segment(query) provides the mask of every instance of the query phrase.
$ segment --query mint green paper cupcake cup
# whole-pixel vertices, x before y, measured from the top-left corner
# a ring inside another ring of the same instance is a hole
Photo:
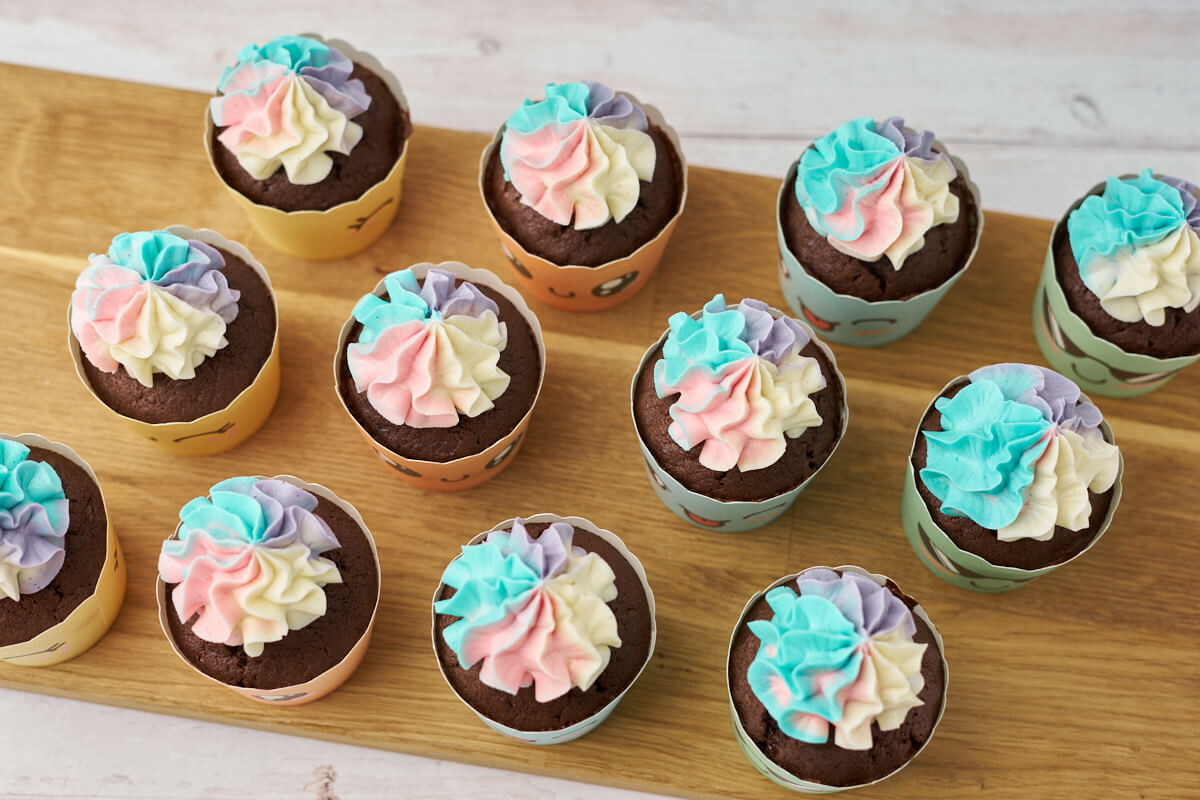
[[[1107,513],[1092,540],[1083,550],[1065,561],[1032,570],[993,564],[982,557],[958,547],[935,521],[916,485],[918,478],[912,463],[912,455],[921,432],[919,428],[914,436],[907,461],[901,501],[901,519],[908,541],[919,560],[936,575],[956,587],[983,593],[999,593],[1016,589],[1081,557],[1094,546],[1108,528],[1121,498],[1124,461],[1122,454]],[[938,398],[968,379],[960,376],[949,383],[939,392],[922,413],[920,419],[924,418]],[[1106,420],[1101,422],[1100,429],[1106,441],[1114,443],[1112,430]]]
[[[1053,246],[1059,228],[1065,220],[1065,215],[1053,228],[1033,305],[1033,330],[1036,341],[1048,364],[1055,370],[1075,381],[1087,393],[1117,398],[1140,396],[1162,387],[1179,371],[1200,359],[1200,354],[1167,358],[1160,358],[1128,352],[1093,333],[1087,323],[1070,309],[1064,292],[1057,278]],[[1104,185],[1099,183],[1089,194],[1099,191]]]
[[[845,379],[838,368],[832,351],[803,320],[800,324],[828,360],[834,371],[835,376],[827,376],[827,380],[836,378],[842,386],[842,401],[840,407],[841,427],[833,449],[823,463],[799,485],[788,491],[760,501],[722,501],[687,489],[663,468],[642,437],[636,421],[635,402],[638,379],[650,359],[664,342],[669,332],[665,331],[644,354],[632,379],[630,393],[630,409],[649,480],[654,491],[665,506],[683,520],[699,528],[727,533],[738,533],[753,530],[773,522],[785,513],[797,499],[803,489],[833,457],[848,427],[849,409],[846,400]],[[783,316],[782,312],[772,307],[768,311],[777,318]],[[691,316],[698,318],[701,312],[697,311]]]
[[[854,296],[837,293],[809,273],[787,246],[781,218],[782,202],[787,191],[793,191],[799,158],[790,166],[775,203],[779,262],[779,280],[784,297],[796,315],[814,327],[823,339],[840,344],[862,347],[877,347],[897,341],[914,331],[969,267],[977,252],[983,228],[983,218],[978,187],[971,180],[965,164],[958,158],[951,156],[951,160],[973,198],[977,217],[976,235],[964,266],[939,286],[905,300],[872,302]],[[934,148],[940,152],[945,152],[944,146],[935,141]]]

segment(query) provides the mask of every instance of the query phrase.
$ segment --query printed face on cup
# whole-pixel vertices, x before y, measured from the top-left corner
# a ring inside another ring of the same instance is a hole
[[[944,580],[959,587],[981,592],[997,592],[1006,591],[1025,584],[1036,576],[1024,578],[994,578],[983,575],[965,566],[956,563],[934,546],[929,533],[922,522],[915,522],[918,551],[927,567]]]
[[[667,506],[679,513],[692,523],[705,528],[717,530],[733,525],[753,525],[767,522],[779,515],[791,504],[792,499],[781,499],[776,503],[754,510],[747,514],[714,518],[710,509],[705,509],[707,516],[703,515],[692,509],[684,502],[679,501],[670,495],[667,485],[646,460],[646,467],[648,475],[656,491]]]
[[[848,332],[855,336],[869,337],[885,335],[894,332],[898,319],[883,317],[865,317],[854,319],[835,321],[825,319],[816,314],[804,301],[799,293],[793,291],[790,299],[793,306],[798,309],[808,323],[819,333],[826,333],[838,330],[842,333]],[[791,271],[782,255],[779,260],[779,268],[781,277],[790,287]]]

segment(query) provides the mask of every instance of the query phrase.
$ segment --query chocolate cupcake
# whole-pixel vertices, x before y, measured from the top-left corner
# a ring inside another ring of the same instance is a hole
[[[545,358],[540,325],[519,295],[485,270],[475,270],[455,261],[436,265],[425,263],[390,274],[358,302],[342,331],[335,366],[336,386],[341,402],[378,455],[405,480],[427,490],[457,490],[479,485],[505,468],[519,446],[541,388]]]
[[[983,227],[978,192],[961,161],[951,157],[932,132],[908,128],[901,117],[891,117],[881,122],[868,118],[854,119],[813,143],[789,170],[780,191],[777,220],[780,255],[780,278],[785,296],[797,314],[803,314],[824,338],[843,344],[873,346],[897,340],[914,330],[971,262]]]
[[[374,542],[356,510],[327,489],[286,475],[273,478],[237,477],[213,485],[208,496],[195,498],[182,508],[176,534],[163,543],[159,559],[159,620],[175,652],[198,672],[253,699],[284,705],[311,702],[334,690],[349,677],[365,655],[378,602],[380,574]]]
[[[1120,498],[1121,454],[1099,409],[1084,396],[1074,382],[1046,368],[1022,364],[999,364],[979,369],[950,383],[927,410],[920,423],[911,454],[904,497],[903,522],[911,544],[925,565],[952,584],[979,591],[1010,590],[1071,560],[1090,548],[1107,529]]]
[[[780,785],[797,791],[821,793],[862,786],[883,780],[908,764],[927,745],[944,711],[948,677],[940,637],[922,608],[889,579],[852,566],[833,568],[815,567],[780,580],[750,600],[733,632],[727,663],[727,681],[736,737],[746,756],[759,771]]]
[[[1156,175],[1147,169],[1138,176],[1112,177],[1077,201],[1054,229],[1034,309],[1034,328],[1043,352],[1053,368],[1073,376],[1090,392],[1113,396],[1135,396],[1162,386],[1171,376],[1200,357],[1200,189],[1184,180]]]
[[[677,313],[671,317],[668,331],[645,354],[633,379],[631,394],[632,414],[652,483],[663,502],[678,516],[698,526],[733,532],[756,528],[782,515],[810,479],[825,465],[843,436],[848,420],[844,381],[828,348],[813,336],[810,328],[757,300],[745,299],[731,309],[719,293],[698,314]]]
[[[654,600],[641,565],[617,536],[580,518],[543,514],[508,521],[471,540],[445,570],[433,601],[433,646],[443,675],[455,694],[496,731],[528,743],[549,744],[570,741],[594,729],[608,716],[649,662],[655,642]]]
[[[209,106],[205,142],[215,172],[236,196],[271,245],[298,257],[327,258],[345,256],[364,248],[385,231],[398,206],[403,159],[412,125],[399,83],[376,60],[342,42],[312,35],[280,36],[263,45],[249,44],[238,52],[236,64],[225,68]]]
[[[62,662],[81,654],[102,637],[112,623],[124,600],[125,570],[100,488],[90,467],[70,449],[29,433],[16,437],[0,435],[0,660],[17,665],[40,666]]]
[[[686,199],[686,169],[676,137],[657,110],[595,81],[547,84],[543,100],[527,100],[511,115],[482,156],[479,187],[504,249],[521,281],[539,300],[568,310],[597,310],[615,305],[629,298],[651,277]]]
[[[261,426],[273,407],[278,392],[277,314],[274,296],[266,272],[243,247],[210,231],[174,226],[167,230],[119,234],[104,255],[91,255],[89,265],[78,277],[70,308],[71,348],[78,374],[93,395],[151,441],[172,452],[186,455],[219,452],[240,443]]]

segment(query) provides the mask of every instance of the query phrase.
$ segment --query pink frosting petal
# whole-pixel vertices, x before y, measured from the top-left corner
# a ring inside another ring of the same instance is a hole
[[[703,369],[689,372],[675,389],[680,390],[680,397],[672,409],[674,420],[670,427],[670,434],[687,449],[704,442],[699,459],[704,466],[717,471],[732,469],[742,458],[767,458],[780,448],[779,441],[757,438],[756,431],[760,431],[770,408],[765,403],[757,408],[750,398],[759,396],[758,357],[749,357],[729,364],[723,369],[719,383],[715,385]]]
[[[97,368],[109,372],[115,371],[119,363],[111,356],[110,345],[123,342],[135,336],[138,320],[144,309],[147,293],[147,289],[137,271],[115,265],[97,265],[86,270],[80,277],[72,297],[72,328],[86,356]]]
[[[591,170],[597,171],[602,165],[593,165],[586,130],[586,120],[582,119],[566,125],[556,124],[546,125],[531,133],[523,134],[510,131],[505,140],[509,153],[509,180],[522,196],[522,201],[550,220],[562,225],[570,224],[577,199],[572,190],[575,184]]]
[[[177,584],[172,594],[172,601],[181,620],[186,621],[199,614],[192,628],[196,635],[208,641],[240,644],[237,626],[243,615],[242,608],[236,599],[237,592],[257,579],[261,573],[261,566],[248,545],[232,546],[215,542],[205,535],[194,536],[192,550],[186,563],[164,555],[160,559],[160,573],[164,581]],[[185,566],[188,580],[183,582]]]
[[[434,327],[419,319],[391,326],[384,330],[374,342],[367,344],[354,343],[348,349],[348,356],[358,391],[366,391],[371,405],[393,424],[420,427],[453,427],[459,419],[451,397],[430,392],[436,372],[437,342]]]
[[[248,142],[258,139],[266,139],[272,145],[269,149],[273,152],[298,144],[302,135],[288,124],[288,116],[285,110],[285,103],[292,80],[286,73],[274,79],[255,95],[226,95],[222,113],[222,121],[228,126],[217,138],[236,155]]]

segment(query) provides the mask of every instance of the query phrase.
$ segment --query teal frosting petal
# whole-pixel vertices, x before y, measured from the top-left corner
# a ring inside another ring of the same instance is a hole
[[[68,505],[58,473],[48,463],[29,460],[30,450],[24,444],[8,439],[0,439],[0,530],[16,531],[30,525],[30,531],[43,535],[64,535],[69,525]],[[3,524],[11,522],[13,527]],[[36,505],[41,509],[31,509]]]
[[[109,259],[115,264],[135,270],[146,280],[156,282],[162,280],[168,273],[192,260],[191,248],[187,240],[163,230],[121,233],[114,238],[108,252]]]
[[[1091,261],[1096,255],[1111,256],[1119,249],[1151,244],[1160,240],[1186,223],[1187,217],[1179,189],[1155,178],[1151,170],[1147,169],[1131,180],[1108,177],[1103,194],[1088,196],[1079,207],[1070,213],[1067,222],[1071,248],[1085,284],[1090,288],[1088,268]]]
[[[920,477],[941,503],[942,512],[951,516],[966,516],[986,529],[996,530],[1014,522],[1024,503],[1024,491],[1033,481],[1033,466],[1048,444],[1047,434],[1053,424],[1037,407],[1007,399],[1001,386],[990,380],[978,380],[965,386],[952,398],[940,398],[934,406],[941,414],[942,431],[924,431],[928,448],[926,466],[920,472]]]
[[[824,235],[829,235],[820,223],[820,216],[836,212],[847,197],[858,196],[882,166],[904,155],[892,140],[877,133],[875,121],[870,118],[860,118],[846,123],[827,135],[815,141],[812,147],[805,151],[798,166],[795,187],[797,198],[813,227]]]
[[[569,123],[587,117],[590,88],[583,82],[569,82],[560,84],[548,83],[545,88],[545,98],[536,102],[525,99],[523,103],[507,120],[507,127],[519,133],[530,133],[550,123]]]
[[[663,357],[655,364],[655,383],[660,397],[666,396],[671,386],[677,386],[685,373],[694,369],[701,369],[715,376],[728,364],[756,354],[745,338],[747,322],[746,316],[737,310],[727,308],[722,294],[717,294],[704,308],[699,320],[683,312],[675,313],[669,320],[669,332],[662,349]]]
[[[384,330],[394,325],[415,320],[430,319],[435,313],[420,293],[420,286],[411,269],[390,273],[383,281],[388,295],[387,301],[371,293],[362,297],[353,310],[353,317],[364,326],[357,341],[364,344],[373,343]]]
[[[293,71],[298,71],[305,67],[322,68],[329,62],[329,47],[314,39],[292,35],[277,37],[262,45],[250,44],[242,48],[238,53],[239,64],[263,60],[267,60],[286,67]],[[232,72],[235,68],[226,68],[226,74]]]

